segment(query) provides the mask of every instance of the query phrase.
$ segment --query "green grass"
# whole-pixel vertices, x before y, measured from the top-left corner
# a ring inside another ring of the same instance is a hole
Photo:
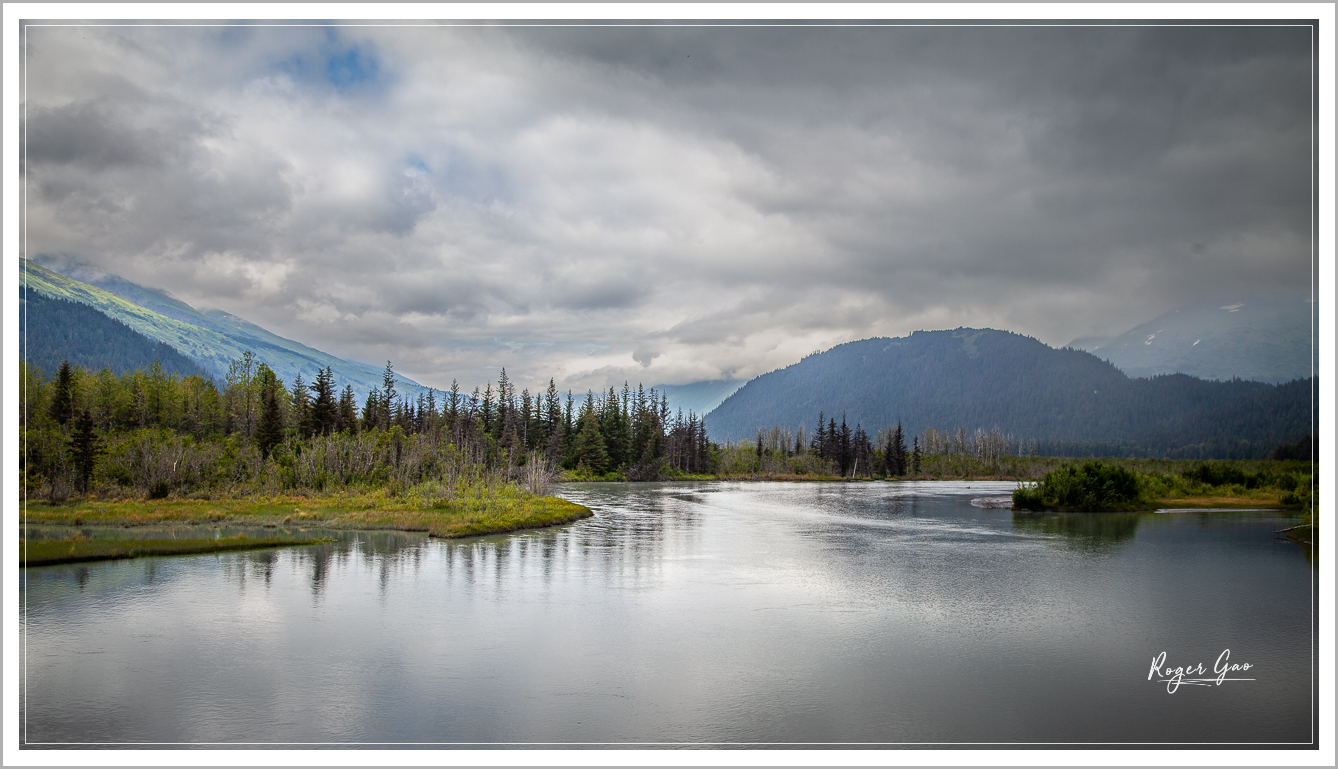
[[[448,496],[440,484],[424,483],[392,498],[383,490],[321,495],[283,495],[236,497],[217,499],[85,499],[62,504],[28,501],[25,520],[31,524],[84,526],[91,525],[130,526],[173,524],[227,524],[250,525],[297,523],[344,529],[421,531],[437,537],[463,537],[558,525],[591,516],[590,510],[582,506],[554,497],[531,495],[512,484],[476,485]]]
[[[180,540],[118,540],[86,539],[78,537],[61,540],[29,541],[19,540],[21,566],[32,566],[153,556],[192,554],[311,544],[334,541],[328,538],[294,537],[289,536],[250,538],[240,535],[236,537]]]

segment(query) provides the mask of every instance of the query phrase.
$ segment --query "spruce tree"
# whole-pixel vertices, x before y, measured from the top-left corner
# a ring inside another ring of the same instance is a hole
[[[304,436],[325,435],[336,431],[339,418],[339,406],[335,400],[333,376],[331,368],[319,369],[316,381],[309,386],[314,395],[305,414]]]
[[[311,436],[308,430],[310,426],[310,401],[307,383],[303,379],[299,371],[294,380],[291,396],[290,412],[292,419],[292,425],[301,437],[306,438]]]
[[[75,423],[74,430],[70,443],[71,463],[76,470],[80,483],[80,492],[87,493],[94,470],[97,456],[102,452],[101,442],[95,433],[93,416],[87,409],[80,411]]]
[[[380,427],[380,420],[381,406],[380,391],[373,387],[368,393],[365,403],[362,416],[362,430],[365,431]]]
[[[608,455],[599,425],[599,420],[593,409],[583,411],[574,444],[575,463],[578,468],[582,467],[594,474],[603,473],[608,463]]]
[[[379,403],[380,408],[379,423],[382,428],[388,430],[390,426],[397,400],[397,393],[395,389],[395,377],[391,363],[388,359],[383,374],[383,386]]]
[[[272,371],[262,364],[260,374],[262,390],[262,405],[260,418],[257,426],[255,438],[263,458],[268,459],[274,447],[283,441],[283,416],[280,404],[280,393],[281,385]]]
[[[846,421],[845,413],[838,433],[837,450],[837,460],[841,476],[846,476],[853,463],[853,456],[852,433]]]
[[[54,391],[49,411],[51,417],[62,426],[74,416],[74,391],[73,372],[67,359],[61,365],[55,383]]]
[[[446,416],[449,429],[454,429],[455,424],[459,414],[461,396],[458,381],[453,378],[449,398],[446,405]]]
[[[358,434],[358,423],[356,399],[352,386],[348,383],[342,393],[340,399],[338,412],[339,416],[337,429],[341,431],[347,431],[352,434]]]
[[[488,434],[493,434],[496,427],[496,423],[493,394],[491,383],[487,383],[480,403],[479,414],[483,431]]]

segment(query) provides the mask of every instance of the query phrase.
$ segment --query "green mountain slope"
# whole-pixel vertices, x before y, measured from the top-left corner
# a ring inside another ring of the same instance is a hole
[[[27,260],[21,260],[21,282],[31,290],[51,297],[88,305],[150,339],[167,345],[194,361],[210,375],[222,381],[231,362],[251,350],[288,384],[299,374],[310,383],[320,368],[331,367],[338,385],[351,384],[361,400],[370,389],[381,386],[383,368],[345,360],[276,335],[227,313],[206,315],[163,292],[144,288],[117,278],[113,284],[120,292],[148,305],[144,306],[111,292],[47,269]],[[411,398],[428,389],[411,380],[397,376],[395,388]]]
[[[1051,348],[1032,338],[991,329],[961,329],[916,333],[904,338],[877,338],[844,344],[748,382],[706,416],[712,440],[746,439],[771,426],[815,428],[818,413],[864,426],[870,433],[900,421],[909,436],[931,428],[1000,429],[1018,439],[1035,441],[1041,451],[1055,453],[1247,458],[1264,456],[1283,440],[1293,441],[1311,430],[1311,379],[1276,385],[1247,381],[1210,381],[1179,374],[1132,380],[1109,363],[1080,350]]]
[[[108,369],[118,374],[134,370],[148,370],[156,360],[165,372],[181,376],[208,375],[193,361],[169,346],[150,339],[87,305],[56,298],[20,288],[19,336],[21,355],[29,365],[37,367],[46,378],[54,375],[64,361],[91,371]]]

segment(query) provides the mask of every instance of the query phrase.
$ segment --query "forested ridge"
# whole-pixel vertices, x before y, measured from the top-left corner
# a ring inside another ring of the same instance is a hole
[[[849,421],[869,425],[902,424],[907,435],[918,435],[930,430],[1000,431],[1016,445],[1028,445],[1036,453],[1222,458],[1263,458],[1283,440],[1296,440],[1311,431],[1313,378],[1277,385],[1246,381],[1209,381],[1178,374],[1131,380],[1112,365],[1080,350],[1051,348],[1034,339],[1007,332],[984,329],[959,329],[951,331],[917,332],[908,337],[870,339],[841,345],[750,381],[709,414],[713,439],[748,440],[759,428],[807,425],[815,413],[844,414]]]
[[[207,375],[196,363],[169,346],[150,339],[88,305],[56,298],[20,287],[19,337],[26,362],[43,370],[55,372],[64,361],[91,370],[109,369],[118,374],[151,367],[156,359],[165,372],[184,376]]]

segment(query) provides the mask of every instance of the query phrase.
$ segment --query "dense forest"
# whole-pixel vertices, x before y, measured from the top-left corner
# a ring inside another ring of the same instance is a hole
[[[903,424],[907,435],[923,435],[929,430],[1000,431],[1046,455],[1203,458],[1263,458],[1282,441],[1294,441],[1312,431],[1314,378],[1276,385],[1247,381],[1209,381],[1178,374],[1131,380],[1111,364],[1079,350],[1051,348],[1034,339],[1003,331],[959,329],[952,331],[918,332],[908,337],[872,339],[841,345],[750,381],[709,414],[714,438],[732,442],[750,439],[759,427],[806,425],[816,412],[845,413],[851,422],[873,425]]]
[[[705,421],[694,413],[670,412],[665,394],[627,386],[577,397],[558,391],[552,378],[544,392],[518,391],[504,369],[494,382],[465,395],[455,382],[448,391],[402,395],[391,363],[386,364],[381,385],[359,401],[351,385],[338,382],[329,368],[319,370],[310,383],[299,376],[287,384],[249,351],[230,365],[221,387],[207,376],[171,373],[156,361],[146,369],[91,371],[65,362],[49,376],[39,367],[21,362],[21,459],[27,493],[55,500],[88,493],[106,496],[239,496],[285,492],[320,493],[384,488],[390,496],[448,494],[461,477],[503,479],[540,494],[554,478],[649,480],[693,476],[740,477],[833,476],[849,478],[1034,477],[1047,445],[994,429],[906,430],[899,421],[871,432],[861,423],[819,411],[813,427],[757,429],[753,439],[721,444],[709,440]],[[1274,442],[1273,459],[1312,460],[1314,441],[1309,433],[1294,442]]]
[[[118,375],[106,369],[94,373],[66,363],[48,377],[36,366],[21,364],[21,460],[28,491],[55,499],[81,493],[142,494],[150,496],[267,493],[298,488],[318,492],[383,485],[394,496],[423,483],[448,484],[462,473],[485,469],[540,491],[561,467],[580,478],[615,472],[632,480],[708,472],[714,454],[702,421],[694,414],[670,414],[663,395],[627,387],[581,398],[558,392],[551,379],[545,393],[518,392],[503,370],[497,382],[466,395],[455,384],[439,398],[434,390],[409,399],[396,391],[393,367],[387,362],[381,388],[374,388],[359,405],[350,385],[339,386],[329,368],[318,371],[312,381],[284,382],[249,352],[231,365],[221,388],[205,376],[169,374],[160,364]]]
[[[184,376],[207,375],[196,363],[173,348],[144,336],[122,323],[85,304],[51,297],[20,286],[19,336],[23,343],[27,363],[49,372],[55,372],[63,362],[93,370],[108,368],[117,374],[151,367],[156,360],[165,372]]]

